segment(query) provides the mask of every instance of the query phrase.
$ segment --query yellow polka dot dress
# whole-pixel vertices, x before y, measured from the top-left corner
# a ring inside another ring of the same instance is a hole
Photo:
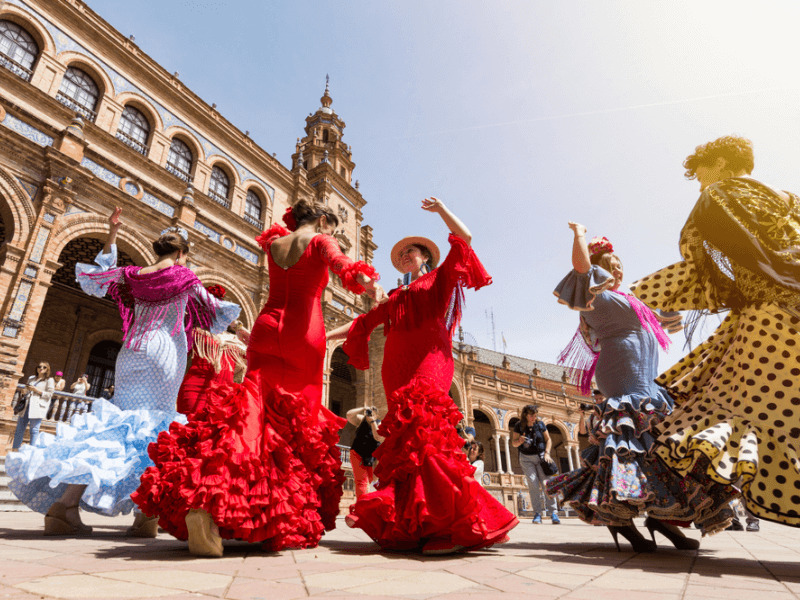
[[[681,234],[681,251],[685,260],[644,278],[632,286],[635,295],[650,306],[664,310],[729,311],[714,333],[656,380],[676,398],[675,410],[660,426],[656,453],[667,465],[685,475],[700,463],[713,481],[740,485],[748,509],[760,518],[800,527],[800,276],[800,203],[795,195],[785,198],[750,178],[734,178],[713,185],[705,190]]]

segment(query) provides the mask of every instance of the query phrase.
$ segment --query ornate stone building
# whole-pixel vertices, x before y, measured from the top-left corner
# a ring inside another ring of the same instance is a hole
[[[297,141],[291,167],[284,166],[190,90],[79,0],[0,0],[0,340],[0,456],[9,446],[14,423],[10,407],[17,381],[39,361],[46,360],[71,383],[83,372],[90,374],[92,397],[113,380],[115,358],[121,344],[121,321],[113,302],[84,295],[73,280],[76,261],[91,262],[107,238],[107,218],[115,206],[123,207],[124,225],[118,237],[121,264],[145,264],[155,259],[149,242],[170,224],[186,227],[194,247],[189,263],[204,283],[225,285],[229,298],[243,306],[242,320],[251,327],[267,296],[269,282],[265,257],[253,239],[299,198],[317,199],[336,209],[342,223],[335,235],[350,258],[371,262],[376,249],[370,226],[363,224],[364,201],[353,178],[354,165],[351,147],[342,140],[345,124],[333,110],[327,84],[319,108],[305,119],[304,136]],[[554,453],[565,470],[577,461],[577,389],[565,383],[561,367],[455,343],[456,373],[450,393],[486,448],[487,487],[510,508],[516,510],[518,493],[525,488],[515,450],[511,450],[509,432],[525,403],[537,403],[554,439]],[[324,401],[337,415],[367,403],[386,407],[380,376],[384,338],[379,328],[371,338],[372,367],[363,373],[349,366],[340,342],[330,342],[326,359]],[[333,278],[322,299],[327,327],[336,326],[369,309],[369,302],[348,292]],[[70,410],[62,402],[55,418],[67,418]]]
[[[317,199],[335,208],[342,222],[336,236],[349,257],[371,262],[375,248],[370,227],[362,224],[365,201],[353,181],[354,164],[350,147],[342,139],[345,123],[334,113],[327,85],[318,110],[308,117],[290,169],[251,140],[181,82],[79,0],[0,0],[0,349],[0,448],[8,444],[13,422],[9,406],[18,380],[38,361],[49,361],[55,371],[62,370],[69,384],[83,372],[89,373],[94,396],[113,379],[114,360],[121,343],[121,321],[112,302],[83,295],[74,282],[75,261],[92,262],[107,236],[107,218],[115,206],[122,206],[124,223],[118,238],[121,264],[145,264],[155,259],[149,242],[171,224],[188,229],[194,246],[189,265],[204,283],[225,285],[229,299],[241,304],[244,324],[251,326],[266,298],[269,283],[265,256],[253,239],[299,198]],[[344,290],[334,278],[322,300],[328,325],[338,324],[369,308],[365,301]],[[355,389],[333,352],[326,363],[326,403],[331,390],[338,411],[355,400],[344,397]]]

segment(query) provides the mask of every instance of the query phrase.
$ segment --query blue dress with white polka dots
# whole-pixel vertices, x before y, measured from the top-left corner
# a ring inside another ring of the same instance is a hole
[[[87,485],[81,504],[82,509],[109,516],[128,513],[135,507],[129,495],[138,487],[141,474],[153,464],[147,453],[147,446],[174,421],[185,422],[185,417],[176,412],[176,399],[185,370],[187,358],[187,342],[183,321],[189,299],[194,298],[200,306],[216,306],[211,333],[220,333],[239,315],[240,307],[234,303],[212,299],[201,283],[196,283],[170,304],[165,316],[156,329],[147,330],[146,318],[138,326],[136,319],[129,336],[140,343],[124,345],[117,358],[114,401],[95,399],[91,412],[74,415],[70,423],[58,423],[56,435],[41,434],[35,446],[25,445],[17,452],[9,454],[6,460],[6,469],[10,479],[9,487],[20,500],[34,511],[45,513],[59,499],[68,484]],[[80,273],[93,274],[110,271],[116,267],[117,248],[112,245],[112,252],[98,255],[95,265],[77,264],[78,282],[86,293],[100,297],[105,296],[106,288]],[[145,309],[137,300],[135,306],[136,317]]]

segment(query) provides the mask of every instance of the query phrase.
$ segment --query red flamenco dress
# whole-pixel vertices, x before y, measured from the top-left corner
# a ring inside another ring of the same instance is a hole
[[[177,399],[177,411],[184,414],[191,420],[203,414],[205,410],[206,392],[213,384],[231,384],[235,381],[241,382],[247,366],[246,357],[246,346],[236,335],[228,333],[214,334],[205,329],[195,328],[192,333],[193,341],[191,363],[182,382]]]
[[[350,509],[348,524],[362,529],[384,549],[434,551],[461,546],[467,549],[486,547],[502,539],[519,521],[473,478],[474,470],[462,450],[463,442],[454,427],[463,418],[448,394],[454,373],[451,338],[460,318],[464,286],[477,289],[491,283],[491,279],[469,245],[457,236],[450,234],[451,249],[443,263],[407,286],[393,290],[388,301],[354,320],[344,346],[352,365],[362,370],[369,367],[368,344],[370,332],[383,323],[386,339],[382,376],[389,410],[378,431],[386,439],[375,452],[377,491],[361,496]]]
[[[297,263],[285,269],[274,263],[270,250],[272,242],[290,232],[277,224],[256,238],[269,257],[270,296],[253,327],[247,353],[248,369],[242,384],[219,382],[206,392],[204,412],[186,425],[174,424],[148,448],[155,465],[144,472],[139,489],[131,496],[145,514],[160,516],[159,525],[180,540],[188,539],[185,517],[191,508],[208,511],[223,538],[262,542],[268,551],[316,546],[325,530],[334,529],[344,479],[338,446],[338,432],[346,422],[321,405],[325,335],[320,296],[328,282],[328,268],[338,275],[346,288],[358,294],[365,290],[355,279],[361,273],[376,279],[374,268],[364,262],[353,262],[342,253],[335,239],[327,235],[315,235]]]

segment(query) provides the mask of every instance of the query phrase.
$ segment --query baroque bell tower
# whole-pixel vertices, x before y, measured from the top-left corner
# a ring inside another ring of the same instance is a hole
[[[304,138],[297,140],[296,150],[292,157],[292,170],[296,180],[303,183],[295,186],[295,190],[312,190],[313,199],[330,207],[339,218],[340,223],[335,234],[344,252],[354,260],[372,261],[375,246],[372,240],[372,227],[362,225],[363,217],[362,210],[366,203],[359,190],[359,182],[353,180],[354,163],[350,146],[343,141],[345,123],[332,109],[332,98],[330,94],[330,78],[326,75],[325,89],[320,101],[320,107],[306,118]]]

